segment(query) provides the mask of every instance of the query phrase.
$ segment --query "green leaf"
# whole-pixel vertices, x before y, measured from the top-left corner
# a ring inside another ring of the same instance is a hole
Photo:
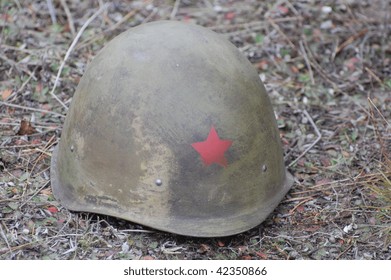
[[[151,242],[149,245],[150,248],[155,249],[158,247],[158,242],[154,241],[155,242]]]
[[[19,205],[18,203],[14,202],[10,202],[9,204],[8,202],[8,207],[12,209],[13,210],[14,210],[18,209]]]
[[[29,177],[31,175],[27,172],[26,172],[20,176],[19,179],[20,182],[26,181]]]
[[[255,40],[256,44],[262,44],[264,39],[264,35],[262,34],[256,34]]]

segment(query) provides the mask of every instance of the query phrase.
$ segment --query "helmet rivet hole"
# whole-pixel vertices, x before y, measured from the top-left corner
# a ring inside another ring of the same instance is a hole
[[[262,165],[262,171],[265,172],[267,171],[267,165],[263,164],[265,165]]]
[[[71,145],[70,150],[72,153],[74,151],[74,147],[75,146]]]
[[[157,186],[161,186],[163,182],[162,181],[161,179],[157,179],[156,178],[155,183]]]

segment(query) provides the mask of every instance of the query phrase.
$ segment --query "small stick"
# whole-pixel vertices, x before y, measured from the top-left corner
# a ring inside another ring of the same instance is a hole
[[[306,116],[311,124],[317,135],[317,138],[304,152],[292,162],[289,165],[290,168],[292,166],[301,158],[310,150],[318,143],[321,138],[321,134],[316,125],[312,119],[311,117],[305,109],[303,112]]]
[[[180,3],[180,0],[176,0],[172,11],[170,15],[170,20],[173,20],[175,17],[178,11]]]
[[[62,6],[68,19],[69,27],[72,34],[74,36],[76,32],[72,15],[68,6],[66,2],[66,0],[60,0]]]
[[[292,49],[296,49],[296,47],[293,43],[288,37],[280,28],[275,22],[272,18],[268,18],[268,22],[272,25],[281,36],[288,42]]]
[[[295,197],[287,199],[286,199],[282,202],[291,202],[300,200],[313,199],[313,196],[307,196],[305,197]],[[303,193],[305,192],[296,192],[293,194],[298,194]],[[309,191],[304,191],[307,192]]]
[[[364,67],[364,68],[372,78],[373,78],[381,85],[383,85],[383,83],[379,77],[370,69],[368,67]]]
[[[56,18],[56,14],[53,4],[52,0],[47,0],[47,4],[50,16],[53,24],[56,24],[57,22]]]
[[[49,179],[45,184],[44,184],[36,191],[27,199],[22,203],[20,204],[19,209],[20,209],[25,205],[40,192],[46,187],[49,185],[50,181]]]
[[[342,252],[336,257],[336,261],[337,260],[349,250],[351,249],[354,244],[349,245],[343,252]]]
[[[385,122],[386,124],[387,122],[387,125],[391,127],[391,125],[385,118],[381,112],[378,108],[373,102],[371,98],[368,96],[367,98],[368,100],[371,104],[376,110]]]
[[[300,49],[303,56],[308,69],[310,76],[312,86],[313,85],[315,85],[315,83],[312,69],[311,64],[306,51],[303,44],[302,40],[300,40],[299,45],[300,45]]]
[[[350,37],[340,45],[337,48],[334,56],[338,55],[343,49],[352,43],[356,40],[364,35],[368,32],[368,29],[364,29],[362,30],[356,34],[355,34]]]
[[[155,231],[148,230],[136,229],[124,229],[126,230],[121,230],[118,232],[125,232],[123,233],[130,232],[145,233],[155,233]]]
[[[40,109],[23,106],[9,103],[0,101],[0,105],[4,105],[10,107],[27,110],[32,111],[34,111],[42,113],[55,115],[60,117],[65,118],[65,115],[63,115],[59,113],[51,111],[44,110]]]
[[[303,204],[314,199],[315,198],[311,197],[309,198],[308,198],[300,202],[293,208],[289,211],[289,214],[293,214],[298,207]]]
[[[6,235],[3,230],[3,228],[1,224],[0,225],[1,235],[5,241],[9,251],[10,252],[12,251]]]
[[[55,90],[57,86],[61,73],[66,61],[80,38],[82,34],[89,24],[101,13],[109,6],[109,3],[106,3],[85,22],[77,34],[67,52],[61,64],[59,69],[51,92],[50,91],[51,96],[57,100],[64,108],[68,110],[68,108],[54,93]]]

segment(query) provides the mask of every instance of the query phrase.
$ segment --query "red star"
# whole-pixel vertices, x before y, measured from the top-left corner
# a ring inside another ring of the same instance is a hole
[[[213,163],[215,163],[225,167],[227,166],[227,160],[224,155],[224,154],[232,144],[232,141],[228,140],[221,140],[218,135],[213,125],[210,130],[209,134],[206,140],[202,142],[198,142],[191,144],[194,149],[199,153],[205,165],[210,165]]]

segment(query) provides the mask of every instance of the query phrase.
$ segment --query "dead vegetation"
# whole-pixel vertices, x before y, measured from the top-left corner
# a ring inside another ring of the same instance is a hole
[[[386,0],[368,1],[287,1],[182,0],[178,1],[113,1],[86,27],[86,23],[101,7],[101,1],[76,1],[70,0],[32,1],[0,0],[0,259],[391,259],[391,31],[390,2]],[[242,51],[259,71],[274,104],[289,169],[295,175],[295,185],[280,205],[266,221],[256,228],[232,237],[203,239],[178,236],[145,228],[136,224],[106,216],[69,212],[54,199],[51,190],[49,172],[51,154],[60,137],[62,125],[75,88],[87,64],[108,40],[132,26],[160,19],[172,19],[198,23],[224,35]],[[56,88],[52,91],[58,71],[63,64]],[[79,33],[78,43],[69,48]],[[63,60],[69,50],[69,58]]]

